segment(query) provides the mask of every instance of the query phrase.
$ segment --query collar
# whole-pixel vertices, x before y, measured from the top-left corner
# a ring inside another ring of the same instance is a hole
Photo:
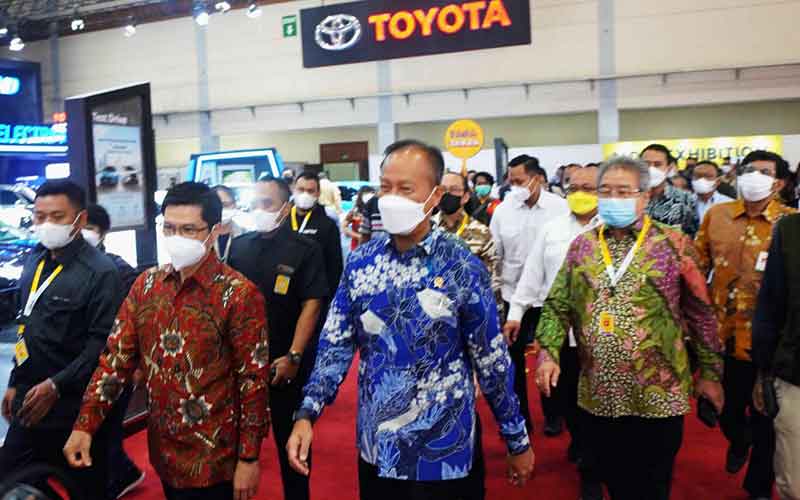
[[[435,248],[436,244],[443,233],[438,227],[432,224],[431,230],[428,233],[423,240],[418,243],[415,248],[423,251],[427,255],[432,255]],[[386,240],[383,247],[390,246],[394,248],[392,235],[388,234]]]
[[[223,266],[216,254],[212,248],[203,259],[201,264],[195,272],[189,279],[193,279],[198,282],[201,286],[206,289],[210,288],[214,279],[221,271]],[[164,275],[160,278],[165,282],[168,278],[173,277],[179,281],[179,272],[175,270],[172,264],[166,264]]]
[[[767,205],[761,214],[768,222],[773,223],[777,222],[781,215],[781,209],[780,211],[781,204],[777,199],[773,198]],[[738,199],[734,201],[733,212],[733,218],[737,218],[746,215],[746,209],[744,199]]]
[[[463,208],[459,210],[460,216],[452,226],[448,225],[447,219],[445,215],[441,212],[436,215],[433,220],[435,225],[443,229],[448,232],[453,233],[457,231],[461,224],[466,213]]]
[[[85,245],[88,245],[82,237],[77,236],[66,246],[60,249],[54,260],[58,263],[66,267],[75,260],[83,249]],[[44,256],[49,258],[52,254],[51,251],[39,243],[37,247],[40,257]]]
[[[638,237],[643,227],[645,214],[637,219],[634,223],[624,229],[628,236]],[[610,227],[605,225],[605,233],[607,241],[616,240],[610,234]],[[597,217],[597,225],[592,229],[598,233],[603,225],[598,216]],[[651,230],[655,223],[654,219],[651,216]]]

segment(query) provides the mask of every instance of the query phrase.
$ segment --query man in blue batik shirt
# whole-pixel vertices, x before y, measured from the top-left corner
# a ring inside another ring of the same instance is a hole
[[[481,261],[456,239],[430,226],[430,214],[443,195],[440,181],[445,167],[440,150],[415,141],[402,141],[387,147],[382,173],[379,206],[385,232],[354,251],[349,258],[320,339],[315,368],[304,389],[304,395],[287,448],[292,466],[304,475],[310,472],[305,459],[312,440],[312,424],[334,399],[358,348],[359,352],[359,409],[357,432],[361,500],[483,499],[484,481],[481,469],[472,463],[480,461],[478,423],[475,407],[474,371],[508,446],[509,480],[522,487],[533,471],[534,458],[513,385],[512,363],[500,329],[489,274]]]

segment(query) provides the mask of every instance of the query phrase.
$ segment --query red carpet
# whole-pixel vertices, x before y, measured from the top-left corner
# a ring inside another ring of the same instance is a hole
[[[487,464],[487,500],[576,500],[578,495],[577,476],[574,466],[566,460],[567,433],[557,438],[545,438],[540,431],[533,437],[537,463],[534,480],[522,489],[510,487],[504,477],[504,446],[499,439],[496,427],[486,404],[482,399],[479,408],[484,426],[484,447]],[[315,429],[314,460],[312,476],[312,499],[317,500],[357,500],[356,450],[355,446],[356,370],[352,368],[333,407],[328,408]],[[708,430],[693,415],[687,417],[684,441],[676,466],[672,500],[747,500],[747,495],[741,488],[744,472],[732,477],[724,471],[726,443],[718,429]],[[163,497],[159,481],[147,460],[146,435],[142,432],[126,440],[126,448],[139,466],[147,470],[147,478],[139,488],[127,497],[133,500],[159,499]],[[277,500],[283,498],[274,442],[270,436],[263,446],[261,463],[264,470],[258,499]],[[535,413],[537,429],[542,429],[542,416],[536,389],[531,384],[532,409]]]

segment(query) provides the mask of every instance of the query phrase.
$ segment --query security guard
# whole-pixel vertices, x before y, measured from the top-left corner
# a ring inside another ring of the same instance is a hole
[[[79,410],[84,392],[104,347],[122,298],[122,283],[116,268],[109,258],[84,240],[81,233],[87,222],[85,191],[68,180],[47,181],[38,189],[34,203],[34,229],[40,242],[26,261],[20,282],[22,312],[18,329],[14,365],[2,404],[2,415],[11,423],[4,444],[0,449],[0,481],[33,462],[46,463],[64,470],[80,489],[82,498],[104,499],[107,473],[107,427],[102,428],[91,451],[93,466],[82,470],[69,468],[62,452]]]
[[[310,237],[318,243],[324,255],[327,281],[330,288],[328,297],[332,298],[338,286],[343,269],[343,262],[340,233],[337,223],[329,216],[324,207],[318,203],[320,192],[320,179],[317,174],[310,172],[304,172],[297,177],[294,188],[293,206],[290,210],[289,217],[292,230]]]
[[[312,369],[316,352],[315,333],[322,303],[329,293],[322,253],[317,243],[310,238],[297,234],[286,221],[290,213],[289,203],[290,189],[283,179],[267,178],[256,183],[252,214],[257,231],[242,235],[233,241],[229,263],[258,286],[266,299],[270,342],[270,362],[272,367],[270,401],[271,418],[281,469],[285,499],[302,500],[309,498],[309,479],[290,468],[287,459],[286,444],[293,426],[293,413],[300,405],[303,387]]]

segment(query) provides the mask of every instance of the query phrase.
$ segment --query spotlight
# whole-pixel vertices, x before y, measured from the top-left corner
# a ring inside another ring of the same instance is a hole
[[[83,19],[79,15],[77,7],[74,12],[72,21],[71,22],[71,28],[73,32],[78,31],[82,31],[85,27],[85,23]]]
[[[0,37],[3,37],[7,35],[9,30],[8,29],[7,27],[3,26],[1,27],[0,28]]]
[[[218,1],[215,5],[215,9],[221,13],[225,13],[229,11],[231,9],[231,5],[228,1],[222,0],[223,1]]]
[[[259,18],[262,14],[262,10],[256,2],[253,2],[248,6],[246,16],[252,19]]]
[[[135,35],[137,31],[136,25],[132,22],[131,22],[124,27],[124,36],[129,38]]]
[[[18,35],[11,39],[9,46],[9,50],[17,52],[21,51],[24,49],[25,45],[23,41],[19,35]]]
[[[200,26],[207,26],[209,22],[210,17],[205,5],[205,2],[196,2],[193,8],[193,15],[196,23]]]

